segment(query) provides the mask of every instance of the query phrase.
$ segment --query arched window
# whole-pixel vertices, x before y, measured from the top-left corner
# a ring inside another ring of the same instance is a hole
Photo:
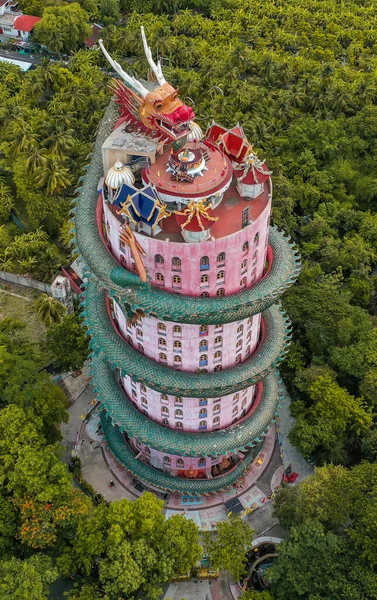
[[[167,403],[169,402],[168,397],[166,394],[161,394],[160,399],[162,403]]]
[[[169,424],[169,420],[167,418],[163,418],[162,420],[162,424],[166,426],[170,425]]]
[[[201,340],[200,343],[200,348],[207,348],[208,344],[208,341],[206,340]]]
[[[243,253],[247,253],[249,249],[249,245],[248,241],[245,241],[242,247],[242,251]]]
[[[179,337],[181,335],[182,331],[182,330],[181,326],[177,325],[176,324],[173,328],[173,335]]]
[[[259,242],[259,232],[257,232],[254,237],[254,245],[257,246],[258,246]]]
[[[220,351],[216,351],[214,354],[214,360],[220,360],[222,357],[222,352]]]
[[[137,347],[138,351],[144,353],[144,348],[142,344],[138,343]]]
[[[204,354],[200,355],[199,361],[202,362],[206,362],[208,360],[208,356],[207,354]]]
[[[200,430],[207,429],[207,422],[204,420],[199,422],[199,428]]]
[[[253,282],[256,278],[256,268],[254,268],[252,272],[251,281]]]
[[[155,257],[155,263],[158,264],[164,264],[164,259],[160,254],[156,254]]]
[[[232,412],[233,415],[238,413],[238,406],[234,406]]]
[[[225,294],[225,290],[224,288],[220,288],[216,291],[216,295],[219,296],[224,296]]]
[[[148,403],[147,399],[144,397],[141,398],[141,402],[143,405],[147,405]]]
[[[243,400],[241,404],[241,409],[245,408],[247,401],[245,400]]]
[[[251,326],[252,325],[253,317],[249,317],[247,322],[248,326]]]
[[[241,339],[237,341],[236,345],[236,349],[241,349],[242,347],[242,341]]]
[[[174,363],[179,364],[183,361],[182,360],[181,356],[177,355],[175,355],[174,358]]]
[[[243,334],[244,328],[244,327],[242,324],[238,326],[237,331],[237,335],[239,335]]]
[[[216,336],[214,341],[215,345],[221,345],[223,340],[222,336]]]
[[[249,356],[251,352],[251,348],[249,345],[246,349],[246,356]]]
[[[175,423],[175,427],[178,428],[183,428],[183,423],[179,421]]]
[[[236,364],[240,363],[241,361],[241,354],[239,354],[238,356],[237,354],[236,360]]]
[[[183,418],[183,411],[180,409],[176,409],[175,412],[175,417],[178,418]]]
[[[221,409],[221,408],[220,404],[216,404],[215,406],[214,404],[213,412],[215,413],[219,413]]]
[[[183,467],[184,465],[184,460],[180,458],[179,457],[176,461],[177,468],[179,465],[179,467]]]
[[[182,348],[182,344],[181,341],[177,340],[175,340],[173,344],[174,349],[177,350],[175,349],[180,349]]]
[[[209,257],[207,256],[203,256],[200,261],[200,270],[205,270],[209,269]]]
[[[209,276],[205,274],[201,276],[201,284],[207,284],[209,280]]]
[[[167,355],[164,353],[160,353],[159,356],[159,360],[162,362],[166,362],[167,360]]]
[[[164,415],[169,415],[169,409],[167,407],[163,406],[161,409],[161,413]]]
[[[141,390],[141,392],[145,392],[146,394],[147,390],[146,386],[142,384],[140,388]]]
[[[171,460],[169,456],[164,456],[163,460],[164,464],[169,465],[171,464]]]
[[[217,324],[219,325],[215,325],[215,330],[216,332],[220,332],[223,331],[223,325],[221,324]]]
[[[174,276],[173,277],[173,285],[174,287],[181,286],[181,277],[177,275],[176,275]]]
[[[175,397],[175,402],[176,406],[177,404],[179,405],[183,403],[182,397]]]
[[[247,283],[247,278],[245,277],[243,277],[240,282],[240,286],[241,288],[245,288]]]
[[[220,252],[222,253],[218,254],[217,259],[218,266],[225,264],[225,259],[226,257],[225,252]]]
[[[257,259],[258,253],[256,249],[255,252],[253,254],[252,261],[253,265],[255,265],[257,261]]]
[[[209,293],[207,292],[202,292],[201,295],[201,297],[209,297]]]
[[[241,264],[241,272],[245,272],[247,269],[247,259],[244,259]]]
[[[201,325],[200,328],[200,334],[204,334],[208,332],[208,325]]]
[[[205,466],[206,464],[206,459],[201,457],[200,459],[199,457],[198,466]]]
[[[158,332],[165,332],[166,330],[166,326],[165,324],[160,322],[159,324],[158,322]]]
[[[219,272],[218,270],[216,277],[218,281],[223,281],[225,277],[225,272],[224,270],[220,270]]]
[[[172,260],[172,270],[175,271],[180,271],[181,269],[181,259],[178,257],[173,257]]]
[[[207,409],[205,408],[201,408],[199,412],[199,417],[202,416],[207,415]]]
[[[159,347],[166,347],[167,343],[165,338],[160,338],[159,337],[158,342]]]
[[[138,337],[143,337],[143,332],[142,330],[138,328],[136,331]]]
[[[216,416],[218,417],[213,418],[213,425],[218,425],[220,422],[220,417]]]
[[[234,395],[233,400],[233,404],[237,403],[239,399],[239,395],[238,393]]]
[[[222,366],[220,365],[216,365],[214,368],[214,372],[217,372],[222,370]]]
[[[160,283],[160,284],[164,283],[164,275],[160,273],[156,273],[156,281]]]

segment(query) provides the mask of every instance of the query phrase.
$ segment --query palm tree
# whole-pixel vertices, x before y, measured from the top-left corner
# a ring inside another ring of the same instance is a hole
[[[36,170],[36,181],[38,186],[45,188],[47,193],[51,195],[55,195],[60,192],[62,188],[69,187],[71,183],[68,177],[68,170],[57,156],[49,155],[46,159],[43,165]]]
[[[10,147],[10,153],[14,156],[20,153],[29,151],[30,148],[38,143],[38,136],[33,132],[29,123],[22,119],[16,119],[8,126],[6,134],[6,138],[11,142]]]
[[[36,266],[37,266],[37,258],[34,256],[29,256],[19,262],[19,272],[22,274],[28,274],[34,271]]]
[[[33,145],[28,152],[24,153],[25,157],[25,161],[26,169],[27,173],[33,173],[45,163],[47,152],[45,148],[41,148],[37,145]]]
[[[44,141],[44,142],[51,153],[55,155],[61,160],[63,160],[66,151],[72,147],[74,143],[74,129],[65,129],[63,124],[54,125],[54,126],[48,137]]]
[[[59,323],[62,319],[66,312],[66,308],[59,301],[45,293],[44,293],[34,302],[33,306],[35,310],[42,320],[46,327],[50,327],[54,324]]]
[[[5,256],[0,258],[0,271],[8,272],[12,272],[14,268],[13,258],[6,258]]]
[[[54,276],[61,265],[61,262],[58,256],[52,247],[47,247],[46,249],[42,249],[38,256],[38,274],[44,281],[48,281]]]

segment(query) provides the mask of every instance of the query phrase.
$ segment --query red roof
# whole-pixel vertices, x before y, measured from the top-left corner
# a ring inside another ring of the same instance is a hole
[[[93,46],[97,41],[101,34],[102,29],[103,29],[100,25],[94,24],[92,26],[92,32],[91,36],[85,39],[84,43],[87,48],[92,48]]]
[[[223,126],[216,124],[218,123],[213,122],[209,127],[206,132],[205,137],[205,139],[209,141],[209,142],[216,143],[220,135],[226,132],[227,130]]]
[[[244,169],[235,169],[234,173],[237,178],[242,178],[240,182],[241,184],[256,185],[265,182],[270,176],[267,165],[264,162],[260,167],[262,170],[255,168],[254,169],[250,167],[245,177],[242,179],[243,172],[244,174]]]
[[[198,232],[204,231],[208,229],[215,224],[215,221],[208,219],[204,216],[200,214],[200,218],[201,226],[199,223],[198,219],[196,215],[194,215],[189,223],[183,227],[182,227],[184,223],[188,220],[188,216],[183,215],[175,214],[176,219],[181,228],[187,231]],[[211,208],[208,208],[207,211],[208,216],[213,217],[213,212]]]
[[[17,17],[16,18],[13,24],[13,29],[25,32],[30,32],[34,28],[35,24],[41,20],[41,18],[39,17],[25,15],[21,15]]]

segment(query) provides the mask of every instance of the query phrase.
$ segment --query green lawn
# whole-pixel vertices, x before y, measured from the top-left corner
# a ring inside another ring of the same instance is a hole
[[[45,327],[38,315],[34,312],[32,307],[34,299],[38,297],[38,292],[24,288],[20,288],[0,282],[0,320],[7,317],[24,321],[26,324],[26,331],[31,340],[38,342],[43,336],[45,331]]]

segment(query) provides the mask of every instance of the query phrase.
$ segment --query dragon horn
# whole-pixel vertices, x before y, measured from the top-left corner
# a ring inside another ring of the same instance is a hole
[[[158,59],[157,66],[153,59],[151,50],[147,43],[144,28],[145,27],[141,26],[141,33],[145,54],[148,62],[151,68],[157,79],[158,83],[162,86],[166,81],[163,75],[160,62]]]
[[[136,91],[144,98],[145,98],[149,91],[136,79],[127,74],[118,63],[113,59],[111,57],[104,47],[102,38],[99,42],[100,47],[104,55],[108,61],[115,71],[119,74],[126,84],[132,87]]]

